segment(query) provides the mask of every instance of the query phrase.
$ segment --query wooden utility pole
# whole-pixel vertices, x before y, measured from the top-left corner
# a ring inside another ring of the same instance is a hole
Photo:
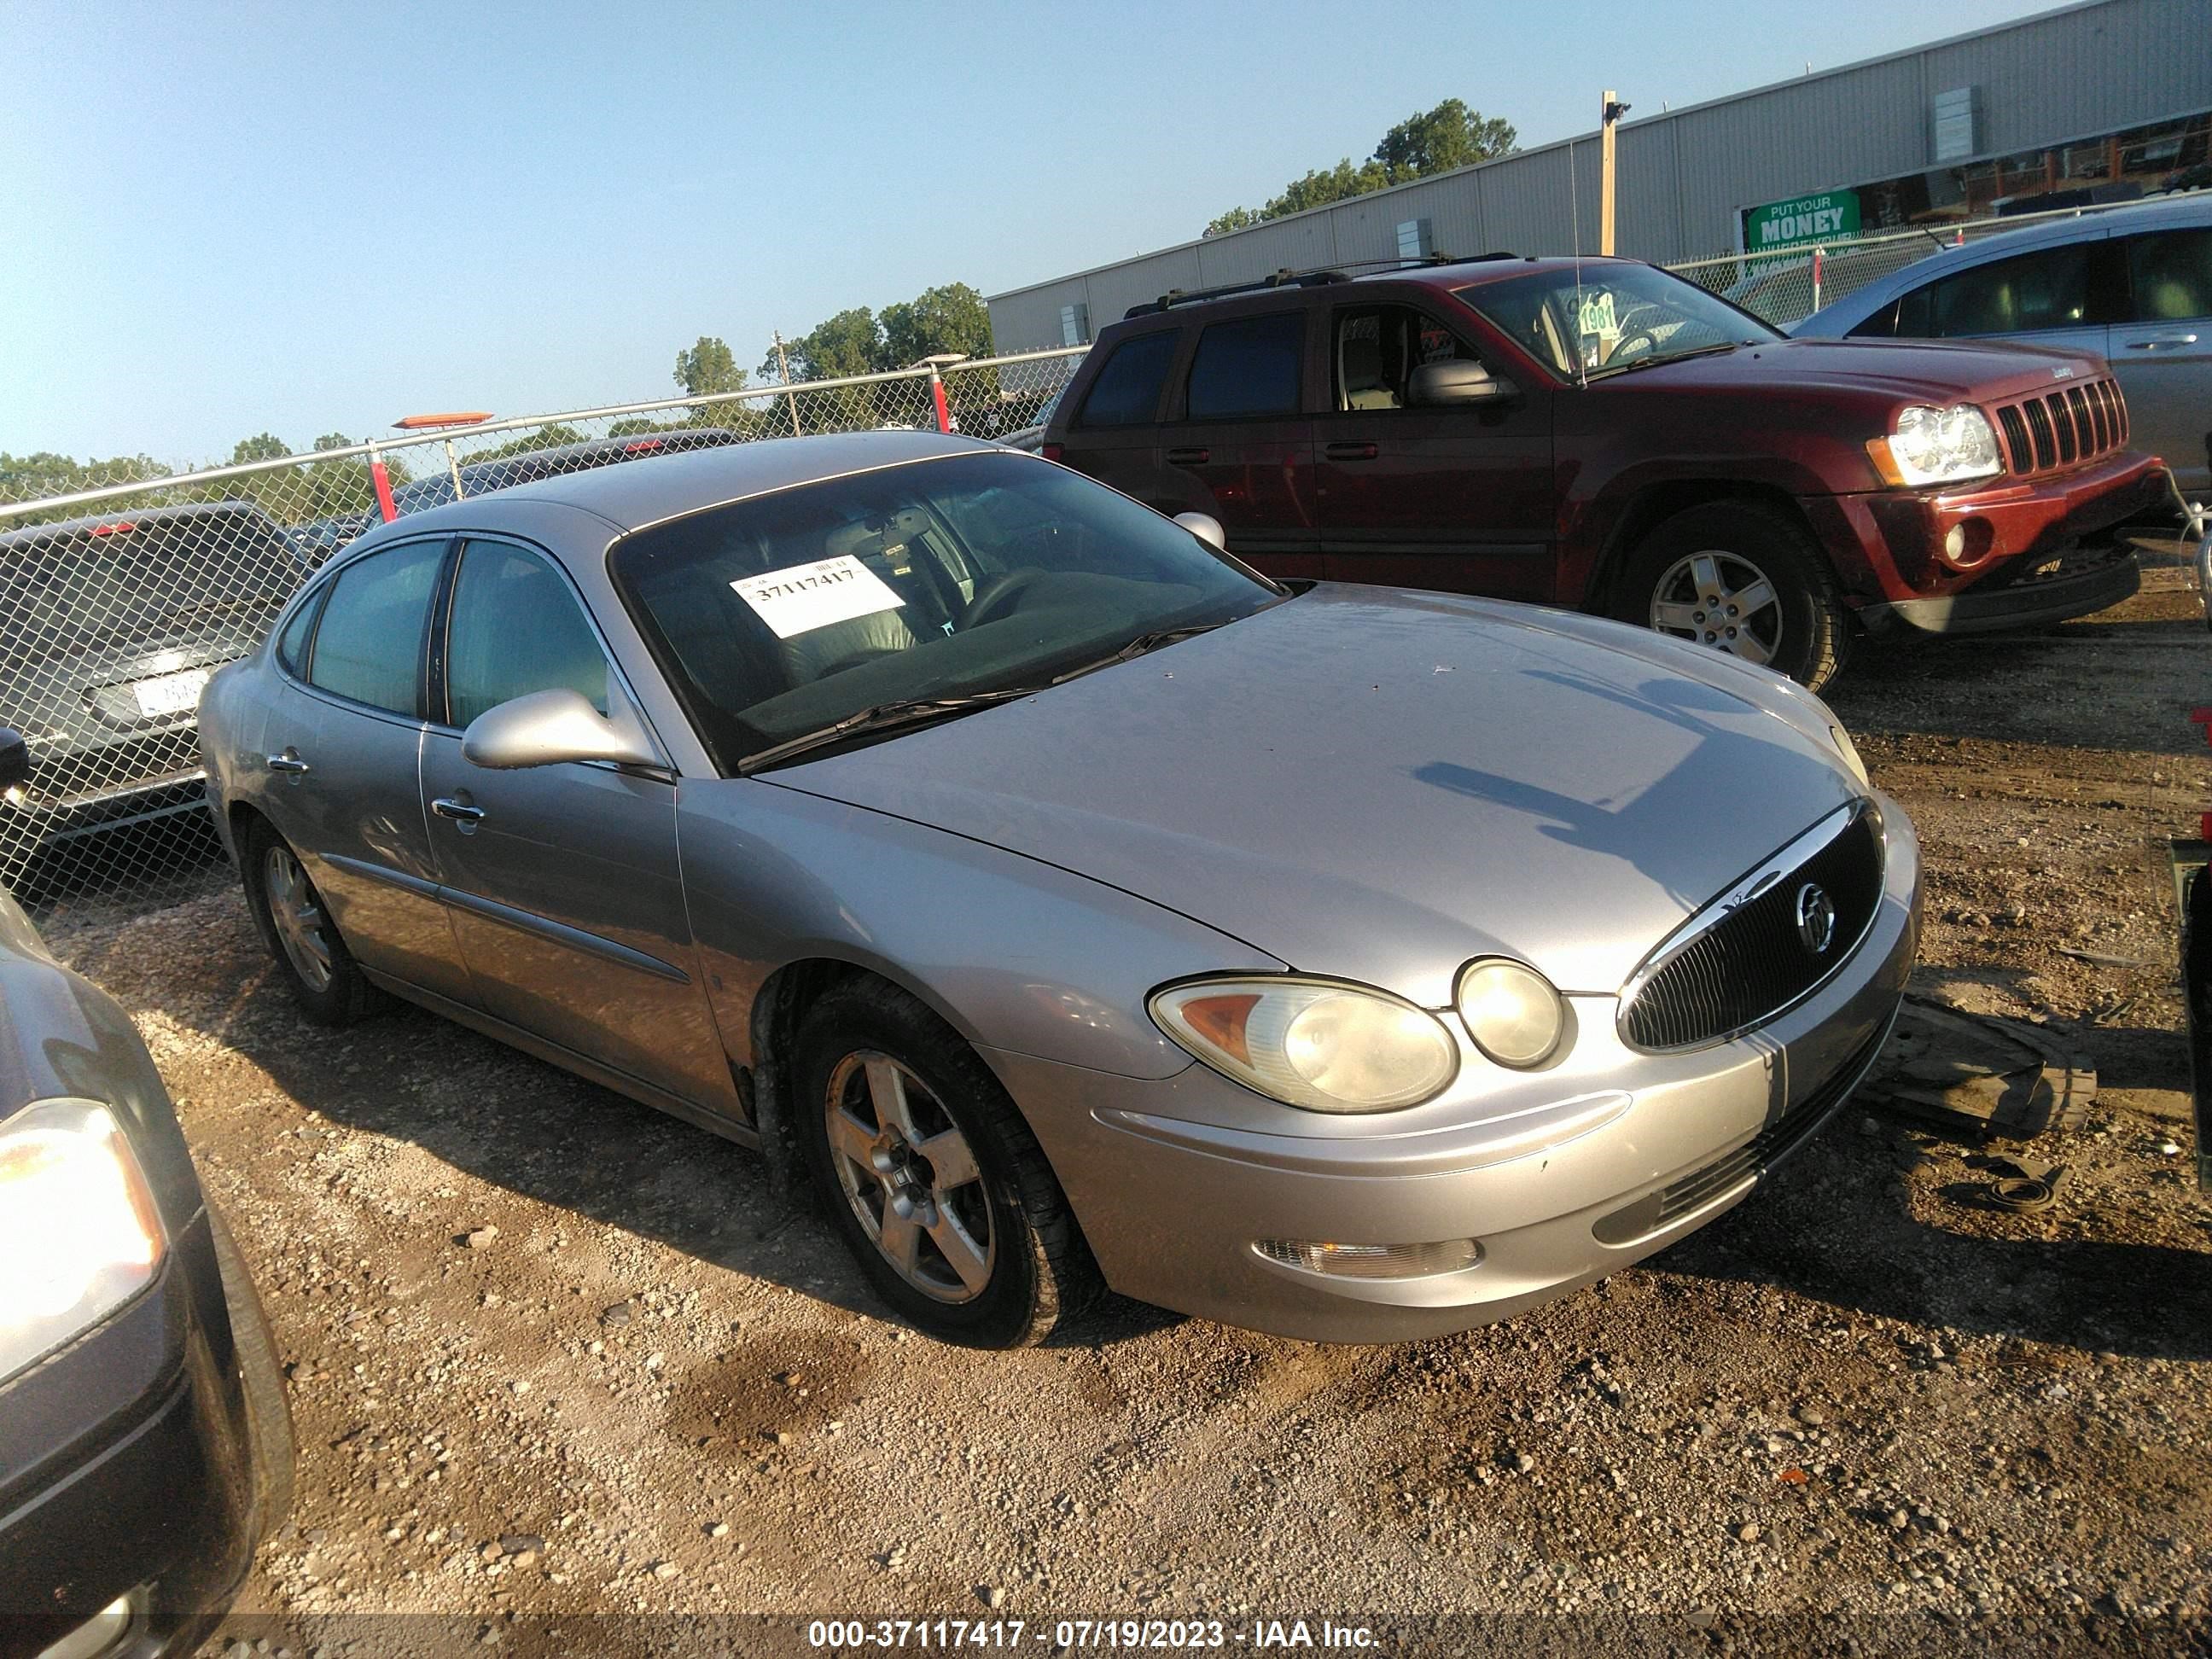
[[[773,342],[782,380],[786,386],[789,416],[793,436],[800,435],[800,424],[795,400],[795,394],[790,391],[791,379],[784,343],[778,330],[773,333]]]
[[[1616,151],[1615,129],[1619,118],[1631,106],[1619,101],[1615,91],[1607,88],[1602,94],[1601,142],[1601,218],[1599,240],[1600,255],[1610,257],[1615,253],[1615,199]]]

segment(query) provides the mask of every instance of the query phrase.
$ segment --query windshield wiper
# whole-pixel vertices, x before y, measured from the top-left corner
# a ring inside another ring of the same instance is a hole
[[[1166,646],[1226,625],[1224,622],[1211,622],[1150,631],[1139,635],[1108,655],[1056,676],[1052,683],[1056,684],[1107,666],[1131,659]]]
[[[1741,342],[1724,342],[1680,352],[1643,358],[1630,363],[1603,368],[1587,375],[1585,380],[1597,380],[1688,360],[1692,358],[1734,351],[1742,347],[1763,343],[1758,341],[1747,340]]]
[[[784,759],[858,733],[910,726],[1036,695],[1048,686],[1029,685],[948,696],[905,698],[871,706],[821,728],[786,740],[740,759],[736,768],[739,775],[748,775]]]

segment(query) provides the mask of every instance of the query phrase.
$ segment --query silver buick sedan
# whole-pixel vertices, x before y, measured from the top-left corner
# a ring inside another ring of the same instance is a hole
[[[257,653],[214,678],[200,713],[210,798],[254,915],[305,1014],[338,1024],[397,994],[799,1168],[886,1304],[930,1334],[980,1346],[1036,1341],[1094,1285],[1239,1326],[1326,1340],[1406,1339],[1496,1321],[1640,1259],[1724,1212],[1834,1114],[1882,1044],[1916,947],[1917,843],[1820,702],[1777,675],[1644,630],[1554,611],[1435,593],[1269,582],[1184,526],[1042,459],[937,434],[877,433],[756,443],[550,479],[400,520],[357,541],[305,587]]]

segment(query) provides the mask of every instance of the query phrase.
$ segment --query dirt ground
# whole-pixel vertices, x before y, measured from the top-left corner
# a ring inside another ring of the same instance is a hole
[[[743,1613],[1024,1620],[1034,1638],[1059,1618],[1220,1619],[1235,1646],[1263,1619],[1350,1618],[1436,1647],[1633,1646],[1796,1647],[1814,1618],[1833,1644],[2176,1651],[2203,1643],[2212,1608],[2212,1208],[2195,1190],[2166,842],[2212,805],[2212,754],[2186,711],[2212,702],[2212,647],[2179,562],[2163,559],[2128,606],[2044,635],[1862,651],[1832,696],[1881,785],[1906,805],[1927,851],[1927,927],[1917,987],[1966,1007],[2045,1021],[2097,1066],[2102,1091],[2082,1129],[2024,1149],[2069,1170],[2051,1210],[2013,1216],[1961,1202],[1978,1149],[1851,1109],[1746,1205],[1650,1262],[1508,1324],[1407,1346],[1344,1348],[1277,1340],[1112,1303],[1046,1349],[999,1356],[941,1348],[884,1320],[828,1229],[773,1198],[755,1157],[427,1015],[408,1011],[335,1035],[295,1018],[229,882],[137,920],[66,907],[46,920],[54,947],[131,1008],[173,1087],[210,1188],[238,1222],[288,1358],[301,1447],[297,1501],[212,1651],[594,1651],[738,1643]]]

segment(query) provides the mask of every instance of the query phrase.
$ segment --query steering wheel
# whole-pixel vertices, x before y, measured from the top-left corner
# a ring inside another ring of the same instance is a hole
[[[1605,360],[1607,364],[1624,360],[1633,354],[1633,349],[1639,343],[1644,350],[1655,349],[1658,343],[1653,331],[1640,329],[1634,332],[1623,336],[1616,343]]]
[[[1012,608],[1012,602],[1036,581],[1043,573],[1035,566],[1006,571],[987,582],[964,606],[955,627],[959,632],[978,626]]]

